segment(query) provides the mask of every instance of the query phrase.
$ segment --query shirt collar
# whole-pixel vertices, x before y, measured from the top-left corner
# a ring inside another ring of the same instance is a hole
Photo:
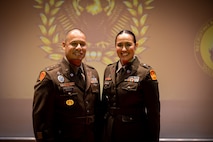
[[[117,67],[116,73],[118,73],[122,67],[123,68],[125,69],[126,65],[124,65],[122,66],[120,59],[118,63],[118,69]],[[133,62],[134,61],[136,57],[134,56],[128,63],[128,64]]]
[[[81,68],[83,75],[84,73],[83,64],[81,63],[80,67],[78,67],[70,63],[66,57],[64,57],[65,59],[69,64],[71,68],[74,72],[76,75],[78,73],[78,69]]]
[[[117,74],[119,72],[121,68],[124,68],[124,65],[123,67],[120,61],[118,63],[118,67],[116,71]]]

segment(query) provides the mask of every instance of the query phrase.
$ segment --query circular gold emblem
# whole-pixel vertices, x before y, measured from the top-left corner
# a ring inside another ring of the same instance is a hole
[[[202,27],[201,31],[198,34],[195,41],[195,56],[197,61],[199,65],[203,70],[205,72],[212,77],[213,77],[213,20],[210,21]]]
[[[71,99],[68,99],[66,102],[66,103],[68,106],[72,106],[74,103],[75,102]]]

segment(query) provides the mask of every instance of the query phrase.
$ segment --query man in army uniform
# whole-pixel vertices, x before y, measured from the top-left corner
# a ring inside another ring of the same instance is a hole
[[[100,99],[100,89],[99,76],[96,70],[92,67],[82,62],[82,61],[85,56],[87,47],[86,42],[86,36],[80,29],[74,29],[69,31],[66,35],[65,39],[62,44],[65,52],[65,55],[61,62],[55,65],[48,67],[41,71],[34,88],[33,111],[33,125],[35,137],[37,142],[94,142],[98,138],[94,135],[99,131],[96,126],[98,126],[98,107]]]
[[[115,41],[115,45],[117,54],[120,59],[119,61],[108,65],[105,70],[104,75],[103,98],[103,102],[105,110],[105,122],[103,142],[159,142],[160,122],[160,103],[159,98],[158,83],[156,75],[154,70],[149,66],[140,62],[138,58],[135,55],[135,51],[138,45],[137,44],[135,36],[132,32],[127,30],[123,30],[117,34]]]

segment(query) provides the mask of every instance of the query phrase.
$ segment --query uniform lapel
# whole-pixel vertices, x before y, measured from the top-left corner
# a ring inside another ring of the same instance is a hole
[[[62,70],[62,74],[71,81],[75,81],[74,78],[75,74],[73,70],[72,71],[69,64],[63,57],[62,63],[61,61]]]
[[[116,73],[115,75],[116,71],[116,63],[112,65],[110,69],[110,75],[113,82],[115,85],[116,81],[115,82],[116,79]]]
[[[119,77],[118,76],[119,80],[118,78],[116,84],[120,84],[119,83],[124,81],[124,79],[130,75],[131,71],[130,69],[124,69],[123,73],[117,73],[117,74]]]
[[[68,78],[69,81],[71,82],[75,82],[75,85],[84,90],[85,88],[77,83],[79,81],[77,76],[75,72],[71,69],[70,64],[64,59],[63,58],[61,65],[63,66],[62,69],[63,69],[62,72],[65,77]],[[89,81],[87,75],[86,76],[86,71],[85,67],[86,68],[84,64],[83,65],[85,77],[85,81],[87,81],[86,85],[90,84],[87,82]]]
[[[137,71],[137,70],[139,63],[137,57],[135,60],[128,65],[126,65],[124,72],[120,78],[119,76],[119,80],[115,83],[118,84],[119,84],[119,83],[124,81],[124,80],[130,76],[134,75]]]
[[[83,66],[85,73],[84,72],[85,76],[86,88],[87,91],[89,88],[91,83],[92,73],[90,69],[89,71],[89,69],[84,63]]]

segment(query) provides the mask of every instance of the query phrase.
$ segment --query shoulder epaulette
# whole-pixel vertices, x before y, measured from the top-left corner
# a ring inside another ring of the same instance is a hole
[[[54,64],[56,65],[52,65],[45,68],[46,71],[50,71],[54,69],[59,67],[60,64]]]
[[[113,63],[111,63],[106,66],[114,65],[113,64]]]
[[[90,65],[86,65],[88,64],[85,65],[89,68],[94,69],[94,67]]]
[[[140,65],[145,68],[148,69],[150,69],[152,67],[144,63],[141,63]]]
[[[114,65],[115,67],[117,63],[118,62],[113,62],[115,63],[111,63],[107,65],[107,67],[110,66]]]
[[[149,78],[152,80],[157,80],[157,77],[155,72],[152,68],[152,67],[146,64],[143,63],[140,65],[149,70]]]

